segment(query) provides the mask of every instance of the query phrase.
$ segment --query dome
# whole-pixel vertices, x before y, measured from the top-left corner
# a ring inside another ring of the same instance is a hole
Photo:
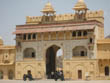
[[[3,41],[1,36],[0,39],[0,45],[3,45]]]
[[[87,10],[88,9],[84,1],[85,0],[78,0],[78,1],[74,7],[73,9],[76,10],[82,10],[86,9]]]
[[[55,12],[50,2],[48,2],[45,6],[41,12],[46,13],[54,13]]]

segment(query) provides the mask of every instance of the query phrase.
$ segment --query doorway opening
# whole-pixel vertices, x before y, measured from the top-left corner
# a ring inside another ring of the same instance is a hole
[[[62,63],[61,63],[60,59],[63,60],[62,58],[64,57],[61,57],[63,54],[62,54],[62,49],[59,46],[54,45],[50,47],[46,50],[46,76],[47,76],[47,79],[54,79],[50,76],[55,73],[55,71],[58,71],[58,69],[62,69]],[[58,63],[58,61],[60,61],[61,64]],[[58,59],[59,58],[59,60]],[[60,58],[59,58],[60,57]],[[60,68],[61,67],[61,68]]]
[[[105,69],[105,76],[109,76],[109,66],[106,66]]]
[[[82,79],[82,70],[78,70],[78,79]]]
[[[12,70],[11,69],[8,73],[8,79],[12,80],[14,78],[14,74]]]

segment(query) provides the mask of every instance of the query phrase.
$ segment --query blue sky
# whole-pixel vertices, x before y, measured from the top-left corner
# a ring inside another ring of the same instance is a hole
[[[26,18],[25,20],[26,16],[40,16],[43,14],[40,11],[42,10],[45,4],[49,1],[51,2],[54,8],[57,12],[55,13],[59,14],[68,13],[73,13],[73,10],[72,9],[77,1],[78,0],[0,0],[0,35],[3,39],[5,44],[8,45],[14,45],[15,43],[15,39],[14,41],[15,36],[11,33],[15,31],[15,29],[16,25],[23,24],[25,24]],[[105,24],[105,35],[106,37],[109,33],[110,34],[110,6],[109,7],[110,3],[110,0],[85,0],[85,1],[87,5],[90,10],[100,10],[100,9],[104,10]]]

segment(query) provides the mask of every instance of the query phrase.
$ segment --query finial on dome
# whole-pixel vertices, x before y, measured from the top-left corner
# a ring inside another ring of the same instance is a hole
[[[74,7],[73,9],[76,10],[87,10],[88,9],[86,4],[85,4],[84,0],[78,0],[78,1]]]
[[[41,12],[46,13],[55,13],[54,7],[53,9],[51,2],[50,4],[49,0],[48,2],[45,6]]]
[[[80,0],[77,2],[84,2],[84,0]]]

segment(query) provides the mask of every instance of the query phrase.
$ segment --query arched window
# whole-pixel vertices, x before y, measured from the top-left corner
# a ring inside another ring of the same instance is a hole
[[[109,67],[107,65],[105,68],[105,76],[109,76]]]
[[[83,34],[83,36],[87,36],[88,32],[87,34],[87,31],[84,31]]]
[[[3,79],[3,71],[0,71],[0,79]]]
[[[72,50],[73,54],[73,56],[87,56],[87,49],[83,46],[78,46],[76,47]]]
[[[9,70],[8,73],[8,79],[12,80],[14,78],[14,74],[12,70]]]
[[[24,51],[24,58],[35,58],[36,57],[36,53],[34,49],[32,48],[26,48]]]
[[[73,31],[72,34],[73,37],[77,36],[76,35],[76,31]]]
[[[78,31],[78,36],[81,36],[81,31]]]
[[[31,34],[28,34],[28,38],[30,41],[31,37]]]
[[[36,34],[33,34],[32,37],[34,39],[36,39]]]
[[[26,34],[24,34],[23,37],[24,40],[26,40]]]

